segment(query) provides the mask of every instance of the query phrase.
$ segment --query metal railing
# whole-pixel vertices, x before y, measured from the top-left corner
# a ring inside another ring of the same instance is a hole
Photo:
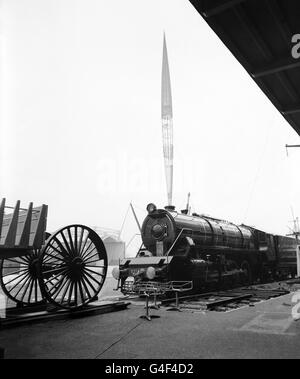
[[[169,282],[143,281],[134,283],[134,281],[127,281],[123,285],[123,293],[130,294],[144,295],[147,294],[150,296],[155,294],[156,295],[161,295],[167,292],[171,292],[175,291],[180,292],[191,290],[193,289],[193,285],[192,281],[169,281]]]

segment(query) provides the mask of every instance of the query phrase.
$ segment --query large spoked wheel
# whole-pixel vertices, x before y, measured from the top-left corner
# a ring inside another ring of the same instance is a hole
[[[81,225],[70,225],[59,230],[49,237],[41,251],[39,264],[40,278],[40,284],[43,294],[47,300],[57,306],[68,309],[77,309],[87,304],[98,295],[105,281],[107,270],[107,257],[106,250],[102,241],[98,234],[88,227]]]
[[[7,297],[21,305],[31,305],[43,302],[43,297],[40,289],[38,277],[38,271],[39,249],[37,249],[32,251],[32,253],[25,256],[13,258],[2,259],[0,263],[0,283],[3,291]]]

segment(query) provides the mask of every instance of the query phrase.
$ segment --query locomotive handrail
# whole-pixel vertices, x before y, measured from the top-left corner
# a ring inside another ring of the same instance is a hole
[[[129,294],[137,294],[141,295],[146,294],[151,295],[156,294],[163,294],[167,291],[169,283],[155,282],[151,281],[134,283],[134,282],[135,281],[131,280],[125,282],[123,288],[124,293]]]
[[[130,240],[125,247],[127,249],[130,245],[136,236],[141,236],[141,233],[135,233],[131,238]],[[142,248],[143,243],[141,246]]]
[[[182,228],[180,232],[170,248],[167,252],[166,256],[167,258],[167,265],[168,263],[168,257],[170,252],[171,252],[178,240],[181,236],[184,230],[185,231],[190,231],[191,229],[186,228]]]
[[[173,281],[169,282],[172,289],[170,290],[177,291],[181,292],[191,290],[193,289],[193,282],[191,281]]]
[[[136,294],[143,295],[143,294],[151,296],[152,295],[161,295],[167,292],[179,292],[188,291],[193,289],[193,285],[192,281],[173,281],[163,282],[149,281],[145,282],[143,281],[135,283],[131,280],[124,283],[123,291],[127,294]]]

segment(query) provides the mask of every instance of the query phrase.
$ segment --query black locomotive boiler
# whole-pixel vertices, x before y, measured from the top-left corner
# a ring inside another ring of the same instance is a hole
[[[245,225],[236,225],[230,222],[195,213],[190,216],[186,210],[178,212],[171,206],[158,210],[154,204],[149,204],[147,208],[148,214],[143,223],[141,231],[143,245],[135,258],[126,258],[121,260],[119,266],[113,270],[113,277],[118,280],[118,287],[125,293],[128,288],[128,282],[135,283],[154,281],[161,283],[173,281],[193,281],[193,287],[198,289],[217,286],[241,284],[250,284],[255,281],[260,281],[272,278],[277,279],[290,276],[295,276],[297,272],[297,264],[296,253],[298,242],[296,238],[275,235],[267,233]]]

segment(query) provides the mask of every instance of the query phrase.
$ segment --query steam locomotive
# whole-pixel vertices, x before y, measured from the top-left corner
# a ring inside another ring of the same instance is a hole
[[[195,213],[189,215],[187,209],[177,213],[174,206],[168,206],[163,209],[157,209],[155,205],[151,203],[147,207],[148,214],[143,223],[141,230],[143,245],[135,258],[126,258],[121,260],[119,266],[113,269],[113,277],[118,280],[118,287],[122,292],[126,292],[128,279],[135,283],[144,283],[148,281],[153,281],[161,283],[173,281],[192,281],[194,289],[240,284],[248,285],[256,281],[294,277],[297,273],[297,250],[298,242],[296,238],[270,234],[246,225],[236,225],[230,222]]]

